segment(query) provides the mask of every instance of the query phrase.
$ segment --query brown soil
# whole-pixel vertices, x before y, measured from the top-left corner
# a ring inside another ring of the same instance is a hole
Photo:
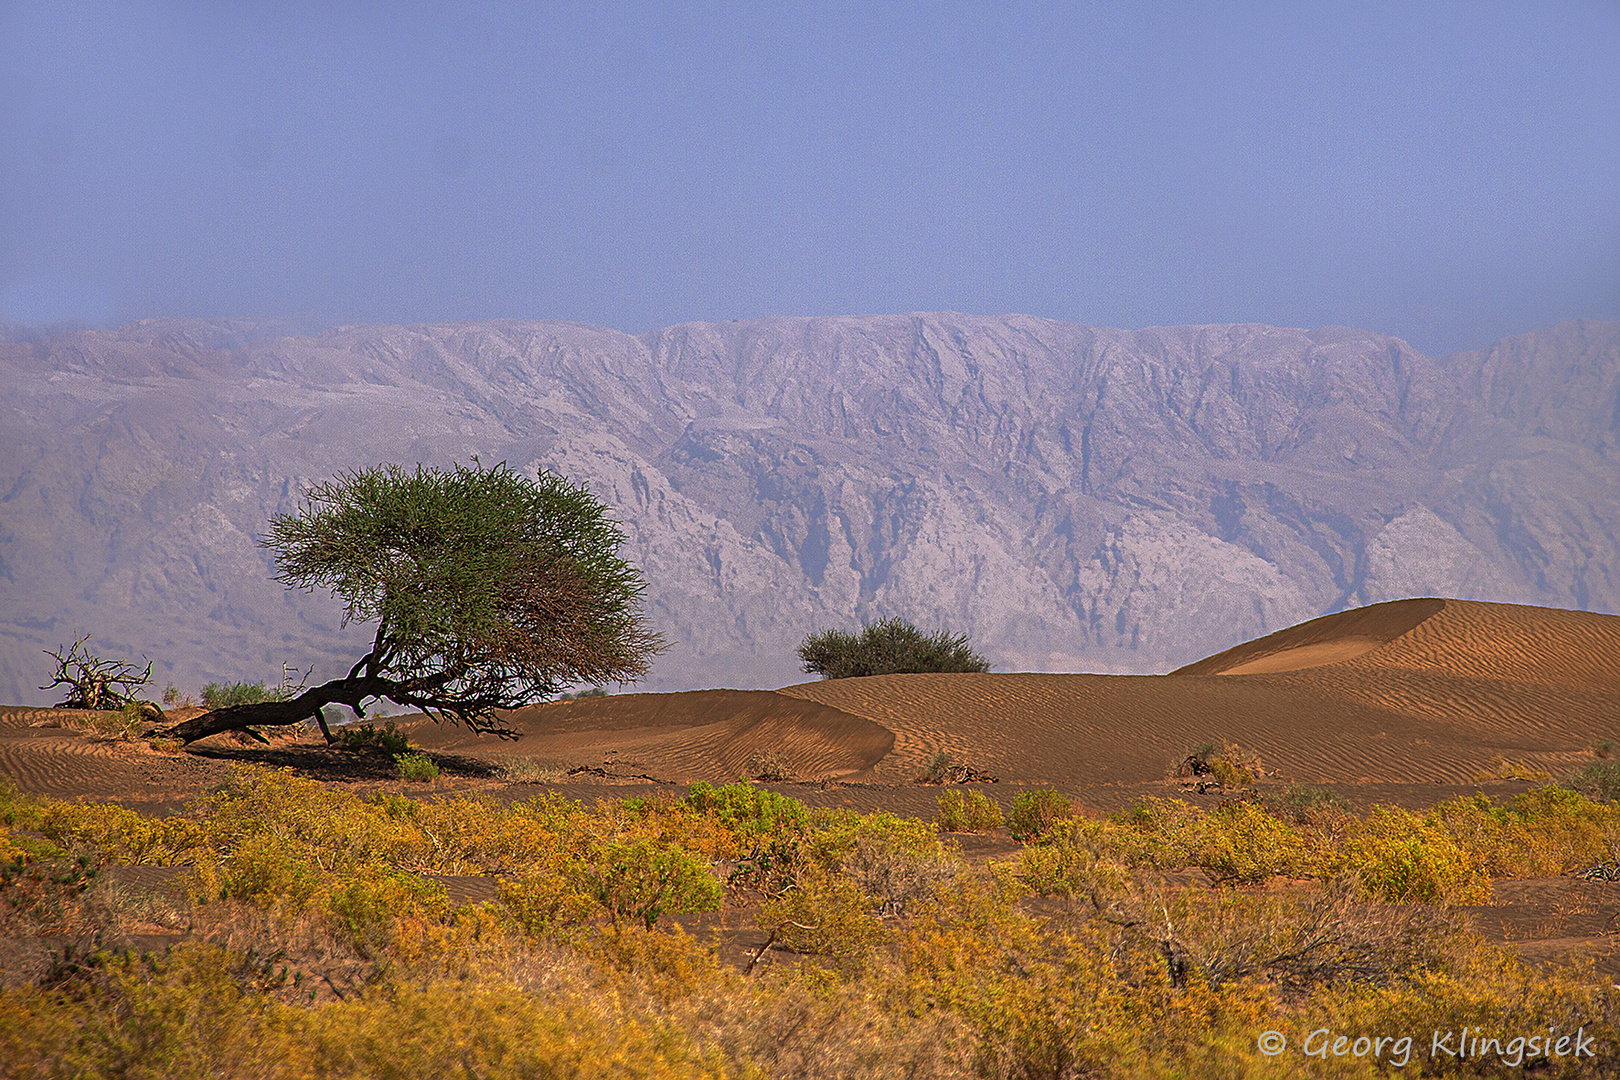
[[[1223,796],[1170,778],[1176,764],[1197,744],[1231,742],[1261,760],[1263,787],[1303,781],[1339,792],[1362,810],[1377,802],[1419,808],[1475,790],[1503,798],[1528,787],[1527,782],[1484,778],[1497,757],[1554,775],[1593,761],[1593,746],[1620,735],[1620,616],[1476,602],[1420,598],[1325,617],[1263,637],[1163,676],[1024,674],[895,675],[800,684],[777,691],[712,690],[678,694],[622,694],[534,706],[505,716],[517,739],[479,737],[420,718],[396,718],[445,771],[433,785],[403,785],[386,755],[333,749],[309,733],[265,747],[215,737],[182,753],[159,753],[140,743],[108,743],[68,726],[82,718],[56,710],[0,707],[0,771],[28,792],[60,798],[121,802],[146,812],[165,812],[220,783],[237,760],[291,767],[324,781],[363,788],[526,797],[536,785],[502,783],[497,774],[504,760],[527,757],[557,779],[546,787],[580,799],[683,790],[681,785],[772,773],[788,779],[773,786],[808,803],[931,817],[941,788],[914,782],[936,751],[1002,782],[976,786],[1007,808],[1019,790],[1054,786],[1093,811],[1112,811],[1150,795],[1177,795],[1208,806]],[[1488,935],[1521,942],[1527,957],[1587,949],[1620,981],[1620,964],[1606,951],[1620,916],[1617,886],[1562,880],[1500,883],[1496,906],[1472,914]],[[963,843],[1011,845],[1005,837]]]

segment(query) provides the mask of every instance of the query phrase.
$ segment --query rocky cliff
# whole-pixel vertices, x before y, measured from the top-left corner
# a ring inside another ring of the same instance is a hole
[[[156,683],[280,677],[283,662],[332,677],[356,655],[366,629],[342,626],[331,598],[281,590],[255,537],[272,514],[294,508],[303,486],[348,468],[386,461],[506,460],[523,469],[552,468],[588,485],[624,520],[655,623],[673,643],[648,682],[652,688],[775,686],[801,679],[793,652],[805,632],[894,614],[966,631],[999,670],[1160,671],[1324,612],[1379,600],[1425,594],[1620,611],[1620,323],[1576,322],[1506,340],[1486,351],[1429,359],[1398,340],[1343,327],[1308,331],[1246,325],[1107,330],[1030,318],[927,314],[681,325],[638,337],[577,324],[512,322],[340,328],[302,337],[254,320],[159,320],[0,345],[0,700],[35,704],[51,665],[41,652],[89,631],[102,652],[153,658]]]

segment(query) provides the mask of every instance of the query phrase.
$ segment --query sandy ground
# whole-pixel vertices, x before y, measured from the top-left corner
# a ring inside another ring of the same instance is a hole
[[[1175,765],[1200,743],[1235,744],[1260,760],[1264,787],[1300,782],[1328,787],[1363,809],[1377,802],[1420,808],[1476,790],[1502,798],[1530,786],[1522,781],[1485,778],[1498,758],[1556,775],[1594,760],[1593,747],[1620,734],[1620,617],[1480,602],[1415,598],[1331,615],[1246,643],[1163,676],[1020,674],[899,675],[807,683],[773,691],[712,690],[678,694],[621,694],[533,706],[505,716],[516,739],[481,737],[419,717],[398,718],[413,742],[437,758],[445,774],[429,788],[400,784],[387,757],[334,750],[308,733],[264,747],[214,737],[182,753],[158,753],[139,743],[100,742],[70,726],[75,716],[45,709],[0,708],[0,770],[26,791],[59,798],[118,801],[146,812],[164,813],[220,783],[236,760],[289,766],[326,781],[364,788],[527,797],[537,785],[503,783],[501,765],[519,758],[547,771],[549,788],[580,799],[682,790],[694,780],[726,782],[774,768],[786,779],[772,786],[809,803],[932,817],[940,788],[913,781],[939,751],[999,782],[977,785],[1006,807],[1019,790],[1053,786],[1095,812],[1117,809],[1148,795],[1175,795],[1208,804],[1220,794],[1199,794],[1171,778]],[[1481,928],[1524,944],[1526,955],[1597,949],[1620,979],[1620,963],[1606,952],[1620,918],[1615,887],[1560,880],[1504,884]]]

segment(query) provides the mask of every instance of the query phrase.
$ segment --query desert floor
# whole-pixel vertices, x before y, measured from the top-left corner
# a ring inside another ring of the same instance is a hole
[[[221,781],[237,761],[287,767],[331,784],[402,791],[420,799],[451,793],[523,799],[543,789],[587,800],[663,792],[682,793],[694,781],[726,782],[767,773],[787,778],[766,785],[807,803],[932,818],[941,787],[916,780],[938,752],[987,779],[973,785],[1007,809],[1018,791],[1054,787],[1096,814],[1117,810],[1150,795],[1176,796],[1208,808],[1230,794],[1175,777],[1176,766],[1199,744],[1234,745],[1261,764],[1261,789],[1305,783],[1339,793],[1361,811],[1380,803],[1422,810],[1452,796],[1482,792],[1500,800],[1594,760],[1594,746],[1620,736],[1620,616],[1464,601],[1414,599],[1361,608],[1301,624],[1161,676],[1026,674],[898,675],[809,683],[772,691],[712,690],[673,694],[619,694],[532,706],[505,717],[515,738],[481,737],[419,717],[393,717],[444,771],[431,785],[401,783],[388,756],[328,748],[317,733],[276,740],[269,747],[214,737],[179,753],[157,752],[141,742],[101,742],[70,726],[74,717],[57,710],[0,707],[0,770],[26,792],[58,798],[118,802],[144,813],[169,813]],[[1605,975],[1620,982],[1620,885],[1569,878],[1498,882],[1494,906],[1464,911],[1485,936],[1515,942],[1527,959],[1591,953]],[[961,838],[964,855],[987,859],[1018,849],[1006,833]],[[461,899],[479,899],[489,882],[447,882]],[[549,782],[507,782],[517,759]]]

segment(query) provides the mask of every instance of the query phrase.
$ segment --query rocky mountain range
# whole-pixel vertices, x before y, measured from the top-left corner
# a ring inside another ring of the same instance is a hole
[[[672,644],[645,685],[654,689],[776,686],[804,680],[793,651],[807,632],[894,615],[966,632],[998,670],[1159,672],[1321,613],[1400,596],[1434,595],[1620,611],[1620,323],[1572,322],[1502,341],[1486,350],[1431,359],[1397,339],[1355,329],[1221,325],[1113,331],[1034,318],[943,313],[686,324],[638,336],[559,321],[345,327],[294,336],[276,321],[163,319],[0,344],[0,701],[43,704],[52,664],[42,653],[90,632],[97,652],[154,660],[154,684],[281,678],[284,664],[332,678],[358,656],[368,628],[345,627],[330,596],[283,591],[255,537],[311,483],[375,462],[506,461],[523,470],[553,469],[590,487],[626,525],[628,557],[644,570],[650,619]]]

